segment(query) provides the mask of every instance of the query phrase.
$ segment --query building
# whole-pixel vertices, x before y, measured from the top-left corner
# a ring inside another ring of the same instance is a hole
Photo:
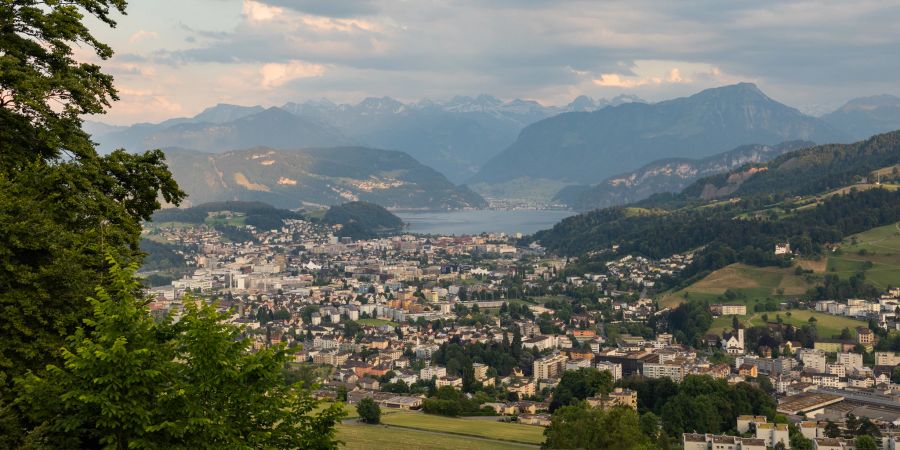
[[[850,450],[855,449],[854,441],[847,441],[842,438],[826,438],[817,438],[813,440],[813,450]]]
[[[643,368],[643,375],[648,378],[660,378],[667,377],[676,382],[681,382],[685,375],[685,367],[679,364],[644,363]]]
[[[823,414],[826,407],[843,401],[845,397],[837,395],[824,393],[806,392],[786,397],[781,399],[777,408],[777,412],[788,415],[814,417],[818,414]]]
[[[475,379],[480,381],[486,379],[488,370],[489,367],[485,364],[479,363],[473,363],[474,377]]]
[[[560,376],[565,369],[567,358],[564,354],[558,353],[535,360],[533,364],[533,377],[536,379],[541,379],[556,378]]]
[[[540,335],[527,339],[523,340],[522,347],[529,349],[534,348],[540,351],[551,349],[557,347],[557,340],[556,336],[548,335]]]
[[[875,366],[895,366],[900,364],[900,354],[892,352],[875,352]]]
[[[802,349],[798,351],[799,358],[803,365],[805,370],[820,373],[825,373],[827,364],[825,351],[818,349]]]
[[[599,371],[603,371],[605,370],[610,372],[612,376],[614,381],[619,381],[622,377],[622,365],[616,363],[605,361],[600,361],[594,364],[595,368]]]
[[[741,415],[737,417],[736,422],[736,429],[739,433],[743,434],[748,432],[751,430],[751,426],[757,423],[766,423],[768,419],[764,416]]]
[[[767,447],[774,448],[780,441],[786,448],[790,448],[789,434],[788,425],[783,423],[756,423],[755,428],[756,438],[764,441]]]
[[[856,331],[857,331],[857,342],[860,344],[866,345],[870,344],[874,344],[875,340],[875,336],[873,331],[867,328],[862,327],[858,327]]]
[[[419,378],[422,380],[430,380],[435,377],[440,378],[446,376],[447,372],[445,367],[437,366],[429,366],[420,370]]]
[[[752,438],[745,438],[723,435],[683,433],[683,450],[766,450],[766,444],[762,439]]]
[[[791,248],[789,243],[780,243],[776,244],[774,249],[774,253],[776,256],[781,255],[786,255],[791,254]]]
[[[455,388],[462,388],[463,382],[461,377],[453,376],[446,376],[437,378],[435,384],[437,388],[443,387],[447,386]]]
[[[599,407],[604,410],[619,406],[637,410],[637,392],[629,389],[615,388],[613,392],[599,397],[591,397],[586,399],[587,403],[592,407]]]
[[[862,354],[857,353],[845,352],[839,352],[837,355],[837,364],[843,365],[847,370],[863,368],[863,358]]]
[[[758,370],[757,366],[749,363],[743,363],[738,369],[738,375],[743,377],[756,378],[758,375]]]
[[[726,353],[736,355],[744,354],[744,328],[738,328],[735,333],[724,333],[721,343],[722,348]]]
[[[507,391],[518,394],[519,398],[525,398],[530,397],[535,395],[536,391],[536,384],[528,379],[523,379],[512,383],[507,387]]]
[[[709,307],[711,314],[716,316],[720,316],[741,315],[742,316],[747,314],[747,309],[746,305],[740,304],[714,304]]]

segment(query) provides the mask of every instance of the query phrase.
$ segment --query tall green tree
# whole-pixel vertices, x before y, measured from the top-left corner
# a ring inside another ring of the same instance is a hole
[[[0,237],[0,310],[4,316],[0,329],[0,402],[11,402],[10,379],[29,370],[41,370],[58,355],[57,350],[92,309],[85,300],[106,268],[105,253],[112,253],[124,260],[139,258],[140,220],[148,220],[153,211],[160,207],[160,199],[176,204],[184,197],[164,163],[164,153],[155,150],[139,155],[118,151],[104,157],[97,154],[89,135],[81,129],[81,116],[102,113],[117,97],[111,76],[102,72],[98,64],[76,61],[73,47],[93,51],[100,60],[112,57],[112,50],[94,37],[85,23],[88,15],[109,26],[115,26],[113,15],[125,12],[125,0],[76,0],[60,1],[18,0],[0,2]]]
[[[618,450],[636,450],[653,448],[650,439],[642,433],[638,414],[629,408],[615,407],[608,411],[604,411],[598,408],[589,408],[583,402],[575,405],[563,406],[554,412],[551,419],[551,425],[544,431],[545,441],[541,447],[554,449],[561,448],[601,449]]]
[[[62,351],[62,366],[50,365],[44,376],[31,373],[17,381],[22,393],[19,401],[31,421],[40,424],[28,433],[24,442],[46,448],[336,448],[334,425],[344,413],[337,403],[319,413],[312,413],[318,404],[301,385],[284,385],[282,370],[289,357],[283,346],[251,353],[248,340],[240,338],[240,328],[224,323],[227,314],[217,312],[214,306],[187,299],[184,314],[176,324],[171,321],[156,322],[151,317],[133,275],[135,265],[122,269],[112,260],[107,286],[98,288],[96,296],[89,299],[94,312],[69,339]]]
[[[356,408],[361,420],[366,423],[371,424],[376,424],[380,423],[381,411],[379,405],[370,397],[366,397],[359,401]]]
[[[880,446],[872,436],[866,435],[858,436],[855,440],[855,448],[858,450],[877,450],[881,448]]]

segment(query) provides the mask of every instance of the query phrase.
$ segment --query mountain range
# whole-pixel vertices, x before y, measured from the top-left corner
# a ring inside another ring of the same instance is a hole
[[[474,97],[459,96],[446,101],[423,100],[415,103],[404,103],[389,97],[366,99],[357,104],[337,104],[327,100],[287,103],[280,107],[242,106],[221,104],[208,108],[194,117],[172,119],[156,124],[143,123],[127,127],[117,127],[95,122],[86,122],[85,128],[104,151],[122,148],[141,150],[152,148],[179,147],[214,153],[257,146],[285,149],[355,145],[404,151],[428,166],[438,169],[451,180],[458,183],[473,175],[489,158],[513,142],[520,131],[529,124],[563,112],[588,111],[629,102],[642,102],[638,97],[621,96],[608,100],[580,96],[564,107],[546,106],[534,101],[517,99],[506,102],[488,95]]]
[[[260,146],[274,149],[323,148],[336,146],[382,148],[405,152],[423,165],[442,173],[452,184],[467,183],[473,190],[491,199],[533,201],[537,204],[561,201],[580,209],[628,202],[656,192],[678,190],[691,180],[692,169],[678,164],[691,162],[706,167],[695,172],[702,175],[728,168],[728,162],[713,157],[741,146],[755,145],[757,150],[774,149],[779,143],[798,140],[820,143],[846,143],[888,130],[900,129],[900,98],[886,95],[856,99],[818,119],[769,98],[753,84],[744,83],[701,91],[693,96],[649,104],[635,97],[624,96],[598,101],[582,95],[565,106],[552,107],[528,100],[503,101],[488,95],[454,97],[446,101],[402,102],[388,97],[368,98],[356,104],[339,104],[326,100],[287,103],[279,107],[216,105],[193,117],[119,127],[90,121],[84,126],[103,151],[114,149],[180,148],[217,153]],[[756,155],[761,162],[770,152],[758,151]]]
[[[759,163],[767,161],[787,152],[816,145],[808,141],[791,141],[776,145],[745,145],[727,152],[700,159],[676,158],[669,158],[652,162],[636,170],[613,176],[593,186],[575,185],[569,186],[558,192],[553,201],[564,204],[576,210],[583,211],[625,204],[638,201],[657,193],[671,192],[676,194],[696,180],[706,176],[726,172],[749,163]]]
[[[285,150],[263,147],[219,153],[209,153],[176,148],[165,149],[168,163],[177,182],[188,195],[187,206],[220,201],[260,201],[282,208],[321,207],[355,201],[371,202],[388,208],[405,210],[416,209],[441,210],[485,207],[486,203],[480,196],[464,187],[457,187],[442,175],[403,152],[349,146],[343,147]]]
[[[658,159],[671,157],[702,158],[746,144],[772,145],[791,140],[805,140],[817,142],[841,142],[846,137],[831,125],[771,99],[749,82],[705,90],[692,96],[653,104],[631,103],[601,109],[596,111],[565,113],[535,123],[525,128],[513,144],[487,162],[469,182],[474,183],[500,183],[522,177],[557,180],[573,183],[590,184],[597,183],[612,175],[637,168]]]
[[[862,140],[877,134],[900,129],[900,98],[890,95],[879,95],[853,99],[835,111],[820,117],[825,121],[841,131],[852,140]]]

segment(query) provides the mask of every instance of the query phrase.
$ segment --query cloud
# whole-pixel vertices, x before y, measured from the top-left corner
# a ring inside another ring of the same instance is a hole
[[[283,8],[268,5],[264,3],[251,0],[244,0],[243,5],[242,14],[251,22],[255,22],[255,23],[272,21],[278,17],[284,12]]]
[[[717,67],[700,64],[671,61],[660,61],[649,60],[645,61],[636,61],[633,68],[628,70],[629,76],[618,73],[602,73],[599,77],[592,79],[592,83],[598,86],[631,89],[647,86],[656,86],[682,84],[692,84],[699,79],[707,81],[726,81],[720,69]],[[681,67],[672,67],[673,64],[680,64],[690,70],[690,75],[684,76]],[[578,73],[583,76],[588,74],[584,72]]]
[[[376,2],[371,0],[264,0],[266,4],[292,9],[300,12],[319,16],[334,17],[351,17],[371,15],[377,13],[380,9]]]
[[[321,65],[308,63],[301,61],[292,61],[283,64],[277,63],[269,63],[262,66],[260,70],[261,84],[263,88],[269,89],[281,86],[288,82],[302,78],[319,77],[324,74],[324,67]]]
[[[875,1],[829,2],[761,0],[757,2],[723,2],[719,0],[603,2],[576,0],[463,0],[428,2],[402,2],[382,0],[205,0],[220,6],[215,18],[198,15],[178,17],[170,23],[184,22],[170,31],[136,14],[119,22],[130,31],[112,47],[143,67],[155,67],[159,75],[143,82],[147,88],[170,90],[188,108],[199,110],[228,96],[229,101],[248,104],[330,96],[337,101],[356,101],[362,97],[387,95],[410,100],[487,92],[502,98],[530,98],[561,105],[582,94],[605,98],[626,92],[656,101],[738,81],[753,81],[772,97],[801,108],[805,104],[840,103],[853,96],[881,93],[900,93],[895,74],[900,72],[900,59],[884,56],[900,54],[900,3]],[[128,42],[129,33],[152,29],[163,33],[149,50],[144,43]],[[236,89],[233,80],[254,86]]]
[[[131,35],[128,41],[133,44],[149,39],[157,39],[160,35],[157,33],[152,31],[148,31],[141,29]]]

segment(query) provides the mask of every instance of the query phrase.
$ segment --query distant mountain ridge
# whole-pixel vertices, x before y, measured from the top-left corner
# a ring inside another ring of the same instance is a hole
[[[286,149],[354,145],[405,151],[422,163],[438,170],[457,183],[473,175],[484,162],[514,141],[522,128],[536,121],[567,111],[587,111],[629,102],[643,102],[638,97],[619,96],[609,100],[596,100],[583,95],[564,107],[544,106],[534,101],[517,99],[506,102],[487,94],[474,97],[458,96],[446,101],[423,100],[415,103],[404,103],[389,97],[367,98],[356,104],[337,104],[326,99],[286,104],[280,107],[267,108],[221,104],[208,108],[192,118],[174,118],[158,124],[138,124],[128,127],[115,127],[95,122],[86,122],[85,127],[105,152],[119,147],[135,151],[161,147],[182,147],[215,153],[256,146],[263,146]]]
[[[759,195],[799,196],[815,194],[846,186],[869,176],[873,171],[900,163],[900,131],[875,135],[868,139],[850,144],[826,144],[789,152],[764,163],[747,165],[727,172],[699,179],[683,190],[680,195],[683,199],[704,201],[737,196],[745,197]]]
[[[487,162],[468,183],[499,183],[521,177],[560,180],[576,184],[592,184],[659,159],[671,157],[702,158],[749,143],[772,145],[791,140],[805,140],[817,142],[844,141],[843,135],[827,123],[771,99],[749,82],[734,85],[705,90],[692,96],[651,104],[629,103],[589,112],[566,113],[537,122],[525,128],[513,144]]]
[[[876,134],[888,132],[900,129],[900,98],[892,95],[878,95],[853,99],[835,111],[821,117],[821,119],[840,130],[852,140],[859,140],[866,139]]]
[[[827,144],[791,151],[765,163],[751,163],[730,171],[697,180],[679,194],[659,194],[629,205],[598,209],[564,219],[552,228],[537,233],[532,237],[550,250],[568,255],[597,254],[619,244],[619,254],[636,253],[657,258],[683,251],[698,250],[700,267],[719,267],[734,261],[774,264],[772,249],[775,242],[788,241],[806,255],[824,244],[838,242],[844,236],[897,221],[900,216],[900,193],[894,184],[873,183],[869,176],[878,172],[897,179],[900,166],[900,130],[850,144]]]
[[[677,193],[699,178],[719,173],[726,172],[749,163],[761,163],[793,150],[814,146],[814,143],[807,141],[792,141],[773,146],[765,145],[745,145],[727,152],[700,159],[670,158],[652,162],[636,170],[613,176],[594,186],[575,185],[565,188],[555,195],[554,202],[565,204],[576,210],[582,211],[626,204],[645,199],[654,194],[666,192]]]
[[[313,148],[296,150],[280,150],[263,147],[214,154],[185,149],[171,148],[165,150],[169,166],[177,182],[188,195],[188,206],[218,201],[261,201],[279,208],[321,207],[356,201],[364,201],[395,209],[441,210],[484,207],[486,202],[481,197],[464,187],[457,187],[439,173],[415,160],[406,153],[360,147]]]

